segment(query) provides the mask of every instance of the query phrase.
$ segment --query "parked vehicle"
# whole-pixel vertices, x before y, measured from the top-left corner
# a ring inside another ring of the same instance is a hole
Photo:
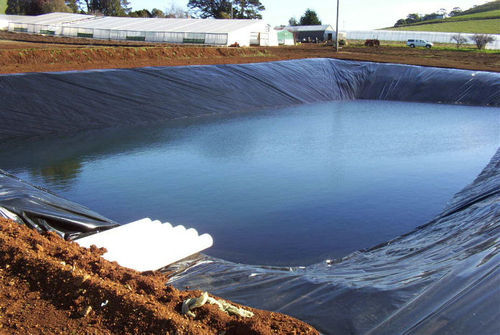
[[[433,43],[425,40],[417,39],[409,39],[407,42],[407,46],[408,46],[412,48],[418,47],[422,47],[431,48],[433,45]]]

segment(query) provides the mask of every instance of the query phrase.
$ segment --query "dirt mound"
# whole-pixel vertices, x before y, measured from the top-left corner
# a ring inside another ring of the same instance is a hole
[[[482,52],[433,48],[429,50],[422,48],[411,48],[404,46],[382,45],[378,47],[366,47],[361,43],[353,43],[336,53],[331,46],[320,44],[306,44],[294,46],[237,48],[190,45],[180,45],[127,41],[114,41],[33,35],[29,34],[4,32],[0,32],[0,73],[38,72],[138,67],[219,64],[236,64],[307,58],[335,58],[351,60],[407,64],[500,72],[500,52]]]
[[[244,334],[319,334],[310,326],[286,315],[244,307],[256,314],[250,318],[230,316],[213,305],[205,305],[195,310],[196,317],[189,317],[181,314],[182,302],[187,298],[200,296],[201,291],[181,291],[165,284],[168,278],[165,274],[155,272],[141,273],[104,260],[100,255],[104,253],[104,249],[83,249],[73,242],[65,241],[53,232],[43,235],[15,222],[0,218],[0,331],[12,334],[68,334]]]

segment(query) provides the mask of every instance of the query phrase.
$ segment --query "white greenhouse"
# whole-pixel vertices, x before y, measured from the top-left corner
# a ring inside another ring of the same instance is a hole
[[[443,32],[408,31],[375,30],[352,30],[347,32],[347,39],[354,40],[377,39],[383,41],[406,41],[409,39],[424,39],[431,42],[444,43],[454,43],[451,39],[453,35],[457,35],[457,33]],[[495,40],[486,46],[487,49],[500,49],[500,34],[490,34]],[[461,36],[467,39],[467,44],[475,44],[469,39],[475,34],[461,33]]]
[[[0,14],[0,30],[7,30],[8,28],[9,22],[18,21],[18,20],[22,20],[26,16],[10,15]]]
[[[25,17],[18,16],[11,18],[7,14],[9,31],[72,37],[81,37],[112,40],[127,40],[153,42],[199,44],[207,45],[228,46],[236,43],[242,46],[258,45],[263,46],[273,46],[278,44],[276,32],[262,20],[177,19],[165,18],[146,18],[112,17],[62,13],[51,13],[37,16]]]

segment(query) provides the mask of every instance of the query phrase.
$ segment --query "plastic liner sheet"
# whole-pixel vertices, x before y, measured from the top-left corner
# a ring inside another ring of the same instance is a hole
[[[186,264],[178,264],[178,273],[171,279],[171,283],[180,288],[189,286],[193,289],[205,290],[243,304],[290,314],[310,323],[326,334],[496,334],[500,328],[500,300],[499,245],[500,229],[500,148],[489,164],[475,181],[455,196],[444,211],[432,221],[412,232],[372,249],[356,252],[338,260],[328,261],[301,268],[268,268],[232,263],[208,257]]]
[[[310,323],[326,334],[472,334],[495,334],[500,328],[499,230],[500,216],[500,149],[490,163],[476,180],[453,198],[441,215],[413,232],[371,249],[353,253],[341,259],[328,261],[301,268],[275,268],[244,265],[206,257],[177,266],[171,282],[181,288],[189,285],[244,304],[290,314]],[[9,75],[0,75],[0,139],[136,124],[168,119],[249,111],[279,106],[345,99],[374,99],[442,103],[500,106],[500,74],[494,73],[321,59],[240,65],[204,66]],[[27,224],[40,230],[53,230],[71,235],[113,227],[115,223],[81,206],[65,200],[0,171],[0,209],[5,208]]]
[[[64,199],[52,194],[48,191],[31,185],[8,173],[0,169],[0,216],[9,217],[27,225],[40,231],[55,231],[66,238],[71,239],[81,235],[81,233],[95,232],[105,230],[117,226],[116,223],[80,205]],[[5,208],[8,212],[4,212]]]
[[[34,73],[10,75],[0,75],[0,140],[12,137],[30,136],[142,123],[178,118],[249,111],[298,104],[347,99],[381,99],[388,100],[500,106],[500,75],[495,73],[377,63],[347,61],[331,59],[309,59],[253,64],[146,68],[50,73]]]

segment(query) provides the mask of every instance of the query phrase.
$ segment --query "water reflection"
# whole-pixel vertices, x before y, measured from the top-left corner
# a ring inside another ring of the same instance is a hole
[[[56,189],[69,189],[76,180],[82,169],[82,162],[78,160],[72,160],[62,161],[57,164],[53,164],[37,168],[29,168],[30,173],[34,177],[42,177],[44,182],[45,183],[56,187]]]
[[[0,167],[29,181],[55,191],[66,198],[80,203],[118,222],[129,222],[146,216],[191,226],[214,235],[215,246],[208,251],[211,255],[239,262],[278,265],[301,265],[344,255],[354,250],[369,247],[406,232],[436,215],[452,195],[472,180],[488,161],[499,145],[499,109],[373,101],[344,101],[243,114],[172,121],[150,125],[85,132],[69,136],[55,136],[0,144]]]

